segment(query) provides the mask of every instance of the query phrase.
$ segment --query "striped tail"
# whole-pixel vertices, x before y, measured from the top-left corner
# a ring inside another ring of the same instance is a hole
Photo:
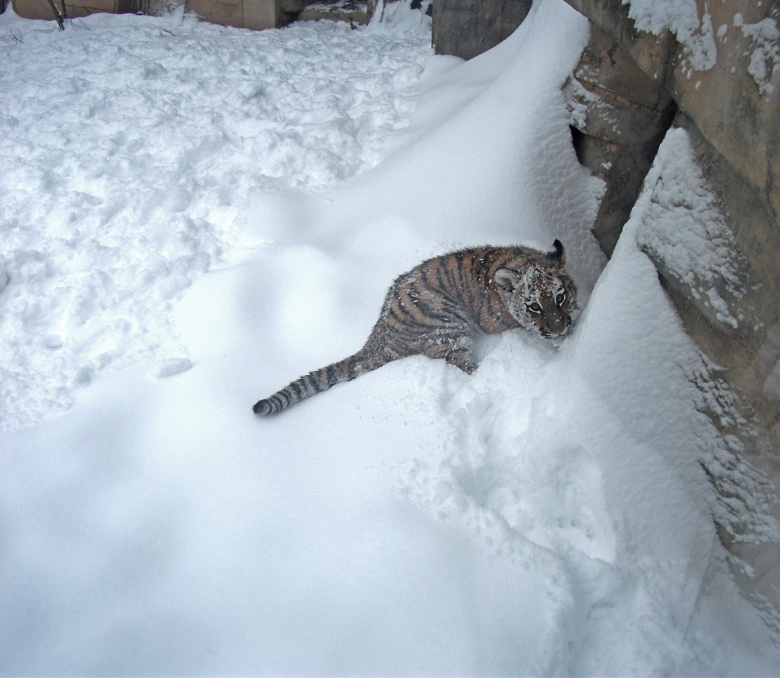
[[[365,348],[355,354],[341,361],[319,369],[301,377],[267,398],[259,401],[254,405],[253,410],[255,414],[264,416],[277,413],[300,401],[327,390],[339,383],[350,381],[364,373],[376,369],[386,362],[367,358],[365,354]]]

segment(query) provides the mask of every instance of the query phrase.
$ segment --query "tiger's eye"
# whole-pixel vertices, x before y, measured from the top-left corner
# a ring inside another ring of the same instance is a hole
[[[533,312],[536,313],[540,313],[542,310],[541,306],[537,303],[535,302],[529,305],[528,304],[528,309]]]

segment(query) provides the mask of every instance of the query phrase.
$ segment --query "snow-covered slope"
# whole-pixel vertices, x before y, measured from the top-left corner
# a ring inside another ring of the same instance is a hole
[[[368,30],[353,35],[344,25],[325,23],[257,33],[198,23],[193,16],[152,17],[99,15],[71,22],[61,34],[52,23],[15,21],[7,13],[0,29],[4,63],[2,73],[1,204],[0,281],[11,280],[4,290],[0,329],[4,341],[0,349],[0,429],[33,424],[72,405],[72,391],[102,373],[137,363],[186,357],[169,323],[170,304],[193,280],[220,263],[236,222],[253,218],[247,211],[253,196],[268,190],[318,188],[357,174],[376,164],[415,106],[404,90],[417,79],[429,52],[430,29],[421,18],[406,20],[406,30]]]
[[[1,177],[3,240],[0,261],[9,278],[0,295],[6,433],[0,435],[0,672],[7,674],[767,674],[780,672],[776,639],[731,581],[710,514],[719,506],[700,464],[729,453],[696,406],[699,398],[687,376],[703,368],[657,281],[656,271],[635,244],[631,225],[607,267],[589,231],[602,187],[574,158],[561,88],[587,38],[587,22],[560,0],[542,0],[510,40],[469,63],[430,55],[428,19],[399,3],[386,7],[385,22],[356,31],[325,24],[257,34],[198,24],[188,17],[90,17],[57,33],[52,25],[4,19],[0,31],[5,57],[0,115],[19,132],[2,138],[2,155],[15,165]],[[365,340],[392,277],[427,256],[464,244],[520,242],[548,247],[556,236],[565,242],[584,311],[573,334],[558,347],[515,331],[482,342],[480,369],[470,377],[443,363],[419,357],[398,361],[265,420],[252,416],[251,404],[301,374],[354,352]],[[77,404],[53,421],[35,423],[74,400]]]

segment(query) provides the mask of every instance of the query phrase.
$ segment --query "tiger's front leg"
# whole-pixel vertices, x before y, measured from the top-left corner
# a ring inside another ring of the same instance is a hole
[[[468,374],[472,374],[477,368],[473,353],[474,345],[472,336],[465,331],[453,329],[441,329],[427,336],[421,353],[432,359],[444,359],[447,363],[455,366]]]

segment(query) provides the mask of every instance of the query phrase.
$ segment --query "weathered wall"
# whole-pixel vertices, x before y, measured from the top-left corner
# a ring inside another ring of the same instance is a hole
[[[184,0],[186,9],[194,12],[204,20],[225,25],[256,30],[280,27],[297,20],[303,21],[325,19],[349,22],[355,24],[367,24],[374,10],[376,0],[342,0],[330,7],[320,4],[316,7],[310,7],[318,0]]]
[[[626,119],[643,120],[633,108],[637,83],[644,83],[643,90],[652,93],[652,85],[670,97],[678,111],[673,124],[686,130],[709,190],[718,197],[718,210],[733,237],[729,266],[736,271],[740,284],[736,287],[725,280],[726,271],[715,271],[712,280],[683,280],[658,251],[646,250],[660,272],[689,335],[715,363],[727,369],[721,374],[739,396],[738,407],[746,423],[729,427],[728,433],[738,436],[745,445],[745,456],[771,478],[780,497],[780,68],[777,35],[778,4],[738,0],[720,4],[697,1],[705,59],[695,62],[690,53],[668,30],[658,35],[638,30],[621,0],[566,0],[593,22],[592,37],[576,75],[582,105],[588,112],[581,130],[585,147],[596,146],[603,136],[601,118],[617,119],[615,109],[625,109],[620,136],[625,139]],[[755,545],[732,544],[732,549],[760,573],[748,584],[780,607],[780,546],[770,543]],[[589,51],[602,55],[595,65],[613,70],[616,61],[606,62],[607,53],[630,63],[617,66],[626,73],[634,72],[629,82],[611,81],[604,92],[598,89],[602,71],[589,69]],[[619,162],[611,166],[612,177],[602,173],[610,190],[618,190],[621,181],[636,176],[635,163],[628,163],[624,171]],[[608,234],[605,250],[615,241],[618,216],[601,214],[596,225],[596,235]],[[648,135],[663,127],[663,115],[651,116]],[[598,95],[586,102],[582,88]],[[615,44],[604,50],[605,40]],[[680,232],[680,244],[687,234]]]
[[[680,107],[695,123],[709,143],[741,174],[768,199],[773,218],[777,222],[780,209],[778,147],[780,128],[777,115],[780,105],[780,70],[761,87],[750,73],[759,43],[758,39],[749,34],[759,32],[759,23],[765,20],[774,21],[778,12],[778,3],[749,0],[733,0],[727,3],[707,3],[697,0],[703,31],[710,27],[715,52],[713,66],[698,70],[690,61],[683,46],[668,31],[658,36],[637,29],[629,16],[629,7],[620,0],[567,0],[568,3],[615,38],[640,68],[668,91]]]
[[[525,18],[532,4],[530,0],[433,0],[433,44],[437,53],[454,55],[467,59],[471,58],[487,50],[510,35]]]
[[[143,11],[143,0],[65,0],[66,18],[82,17],[96,12],[127,13]],[[48,0],[12,0],[12,5],[15,13],[24,18],[31,19],[53,20],[54,15]],[[55,4],[60,12],[62,11],[62,0],[55,0]]]
[[[605,252],[611,255],[659,146],[677,110],[674,100],[661,86],[638,67],[610,34],[596,26],[592,26],[590,38],[574,74],[564,88],[573,118],[573,140],[580,162],[605,181],[607,186],[594,228],[594,233]]]
[[[324,19],[348,22],[352,24],[367,24],[370,20],[376,5],[376,0],[342,0],[338,2],[328,3],[321,0],[66,0],[66,18],[85,16],[96,12],[119,13],[140,13],[158,15],[183,5],[186,11],[194,12],[202,20],[227,26],[257,30],[281,27],[297,20],[307,21]],[[14,9],[22,18],[51,20],[55,17],[49,0],[12,0]],[[58,10],[62,11],[62,0],[54,0]],[[384,0],[391,3],[397,0]]]
[[[184,0],[184,4],[187,11],[193,11],[203,20],[228,26],[258,30],[283,26],[294,18],[296,13],[301,11],[307,3],[301,0]]]
[[[300,21],[314,21],[323,19],[350,23],[353,27],[369,23],[375,9],[376,0],[342,0],[331,5],[319,2],[302,10],[296,18]]]
[[[66,18],[78,17],[98,12],[119,13],[131,13],[138,12],[155,14],[160,11],[184,4],[186,10],[194,12],[203,20],[228,26],[258,30],[282,26],[295,19],[298,15],[311,0],[249,0],[66,0]],[[15,13],[24,18],[52,20],[53,13],[48,0],[12,0]],[[56,7],[61,8],[61,0],[55,0]]]

